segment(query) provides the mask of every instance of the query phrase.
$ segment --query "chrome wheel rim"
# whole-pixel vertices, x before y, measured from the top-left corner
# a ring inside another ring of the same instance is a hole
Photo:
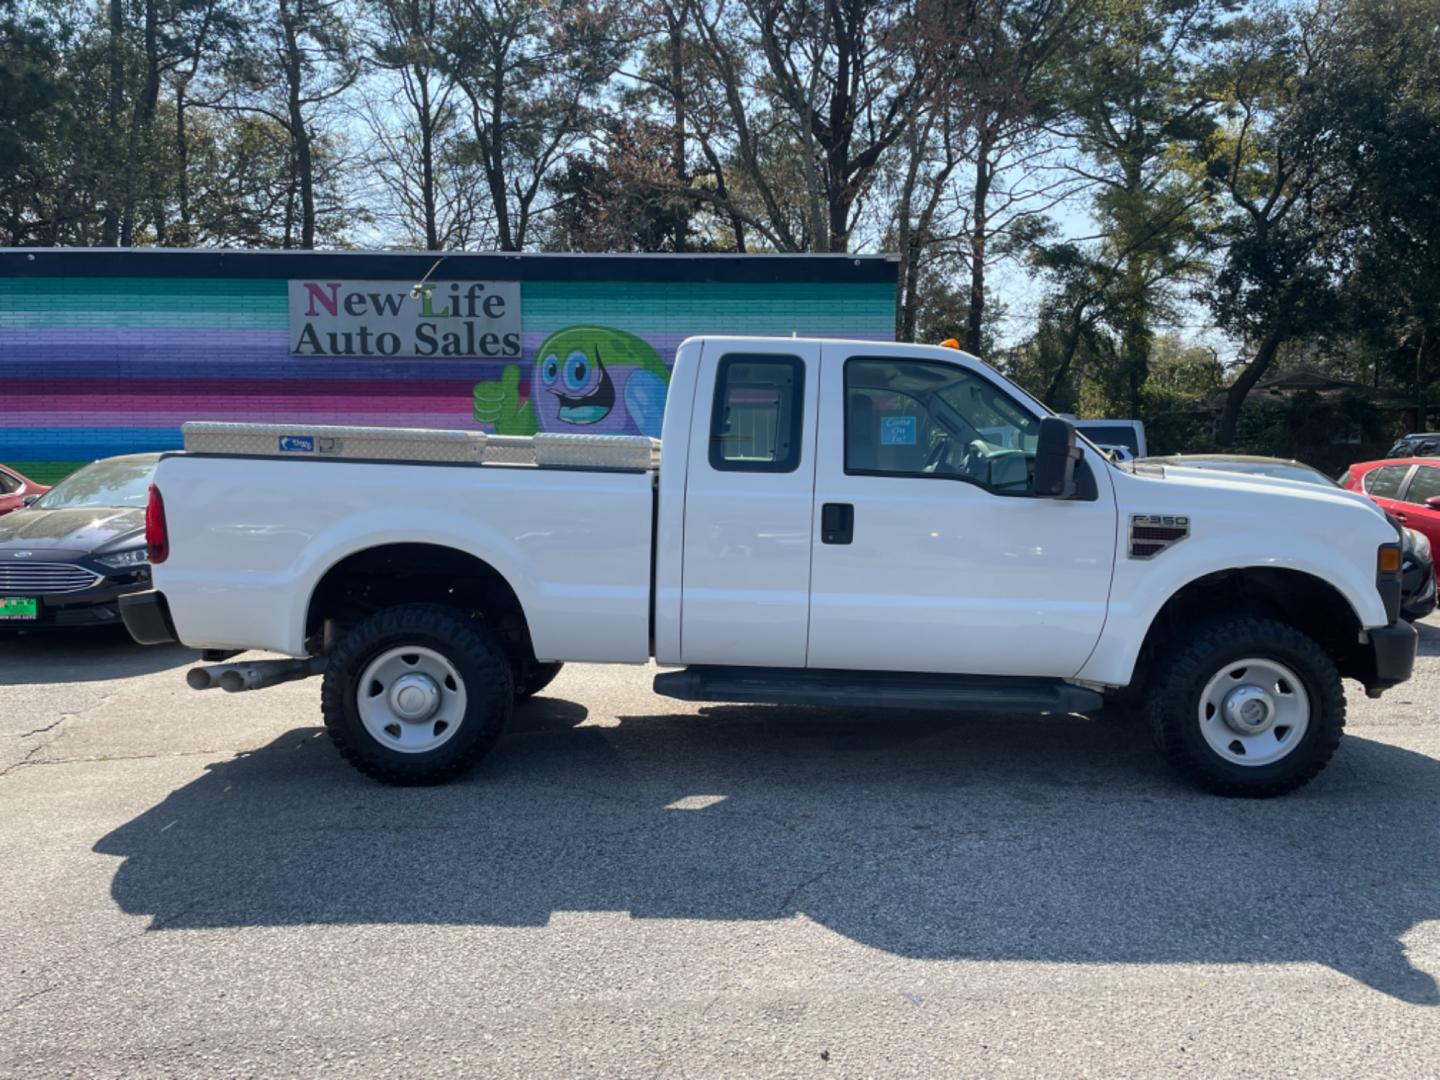
[[[425,647],[409,645],[393,648],[379,655],[367,666],[356,688],[357,711],[367,732],[382,746],[403,753],[423,753],[435,750],[450,739],[462,724],[467,704],[464,683],[455,666],[439,652]]]
[[[1256,767],[1271,764],[1291,754],[1302,741],[1310,723],[1311,705],[1303,683],[1290,667],[1271,659],[1245,658],[1226,665],[1208,681],[1201,695],[1198,712],[1200,727],[1208,746],[1224,760],[1241,766]]]

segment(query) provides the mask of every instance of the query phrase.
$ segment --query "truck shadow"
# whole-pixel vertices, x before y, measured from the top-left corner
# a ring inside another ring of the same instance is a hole
[[[192,663],[198,659],[198,652],[180,645],[142,646],[136,643],[123,627],[108,627],[42,631],[28,634],[0,633],[0,685],[48,684],[101,681],[150,674]]]
[[[582,725],[584,707],[552,698],[530,703],[491,759],[465,781],[434,789],[392,789],[372,784],[343,764],[318,729],[296,728],[262,748],[225,762],[103,838],[94,851],[121,858],[111,893],[125,913],[151,916],[151,929],[391,922],[543,926],[556,911],[620,911],[638,919],[773,920],[802,916],[854,941],[912,958],[1098,963],[1322,963],[1407,1003],[1440,1005],[1436,980],[1407,960],[1403,938],[1416,924],[1440,917],[1440,761],[1352,735],[1327,773],[1298,795],[1260,803],[1217,799],[1176,784],[1139,738],[1078,718],[947,720],[928,715],[875,716],[761,707],[716,707],[695,715],[622,716],[616,726]]]

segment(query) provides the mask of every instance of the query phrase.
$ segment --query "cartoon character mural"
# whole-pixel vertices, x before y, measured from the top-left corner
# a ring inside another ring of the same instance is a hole
[[[537,432],[582,432],[659,436],[670,374],[658,352],[641,338],[627,332],[599,326],[580,325],[559,330],[544,341],[537,352],[529,381],[529,396],[522,401],[519,364],[506,365],[499,379],[475,384],[473,395],[475,419],[502,435],[531,435]]]

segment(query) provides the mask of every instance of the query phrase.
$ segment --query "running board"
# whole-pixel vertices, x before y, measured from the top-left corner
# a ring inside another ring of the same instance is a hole
[[[1040,678],[894,672],[718,666],[693,666],[655,676],[653,689],[659,695],[686,701],[828,706],[837,707],[932,709],[950,712],[1035,713],[1082,713],[1098,710],[1104,702],[1100,693],[1057,680]]]

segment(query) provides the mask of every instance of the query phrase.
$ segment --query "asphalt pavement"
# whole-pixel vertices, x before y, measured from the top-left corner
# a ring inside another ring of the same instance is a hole
[[[518,715],[494,754],[463,782],[435,789],[389,789],[370,782],[341,762],[319,727],[317,680],[241,695],[189,691],[182,676],[194,654],[106,637],[0,639],[0,1076],[836,1076],[1440,1076],[1440,625],[1424,625],[1417,678],[1374,702],[1352,685],[1349,733],[1330,769],[1301,793],[1266,802],[1221,800],[1180,785],[1155,758],[1144,735],[1105,721],[686,706],[650,694],[651,669],[573,666]]]

